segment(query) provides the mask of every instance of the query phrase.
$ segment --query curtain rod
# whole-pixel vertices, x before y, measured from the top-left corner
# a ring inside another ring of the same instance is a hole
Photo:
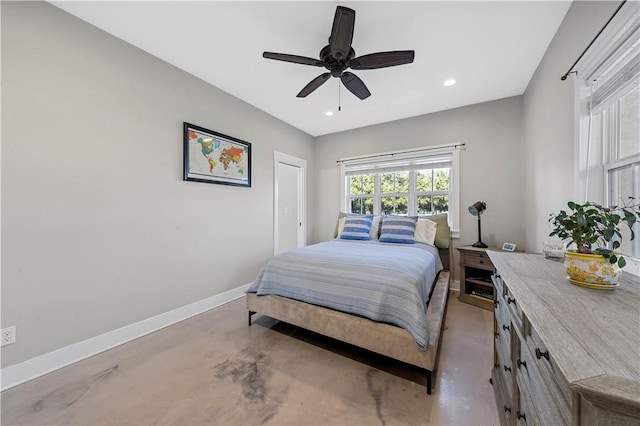
[[[573,71],[573,69],[591,47],[605,29],[614,18],[622,7],[626,2],[628,0],[623,0],[611,17],[596,35],[589,44],[580,55],[570,68],[561,78],[562,81],[566,80],[569,74],[577,71]]]
[[[437,150],[445,148],[451,148],[466,147],[465,143],[457,143],[459,144],[442,145],[431,147],[422,148],[410,150],[401,151],[397,152],[383,153],[371,155],[355,157],[352,157],[345,159],[335,161],[339,164],[348,161],[359,160],[373,158],[384,157],[404,154],[416,152],[420,152],[433,150]]]

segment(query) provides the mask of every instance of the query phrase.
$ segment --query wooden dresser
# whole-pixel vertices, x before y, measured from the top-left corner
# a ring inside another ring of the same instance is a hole
[[[496,296],[494,303],[494,364],[491,376],[501,425],[640,425],[640,279],[625,272],[619,287],[612,291],[589,289],[573,285],[567,280],[563,264],[534,254],[487,251],[496,269],[493,279]]]

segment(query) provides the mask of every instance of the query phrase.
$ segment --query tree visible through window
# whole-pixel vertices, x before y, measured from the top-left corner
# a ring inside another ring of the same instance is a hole
[[[381,174],[381,206],[380,210],[383,214],[408,215],[409,177],[409,172],[388,172]]]
[[[351,213],[368,214],[373,214],[374,174],[364,174],[364,175],[351,176],[350,183],[351,205]]]
[[[447,212],[449,208],[450,172],[449,168],[443,169],[429,169],[416,171],[417,177],[416,191],[417,199],[417,213],[420,215],[427,215]]]
[[[351,212],[365,214],[410,215],[428,215],[449,212],[451,184],[451,168],[426,168],[422,166],[419,170],[385,171],[377,173],[355,174],[348,177],[349,196]]]

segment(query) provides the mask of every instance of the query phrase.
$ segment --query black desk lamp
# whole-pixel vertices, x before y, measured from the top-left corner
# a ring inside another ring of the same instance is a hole
[[[489,247],[481,241],[481,217],[482,213],[486,210],[486,202],[479,201],[467,208],[472,215],[477,216],[478,220],[478,241],[471,245],[474,247],[485,248]]]

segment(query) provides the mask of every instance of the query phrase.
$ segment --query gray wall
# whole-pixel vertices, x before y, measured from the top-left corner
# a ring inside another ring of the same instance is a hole
[[[574,172],[574,105],[572,76],[561,82],[560,77],[566,72],[610,17],[618,6],[620,2],[608,2],[574,1],[530,82],[523,96],[523,118],[524,179],[526,238],[528,251],[541,252],[543,243],[551,229],[548,222],[549,215],[565,207],[567,202],[573,198]]]
[[[487,210],[482,217],[483,241],[491,246],[501,246],[505,242],[513,242],[520,246],[524,245],[524,229],[522,221],[522,146],[521,123],[522,107],[521,96],[504,99],[391,122],[324,136],[316,138],[315,148],[317,199],[323,201],[316,206],[316,225],[315,234],[318,240],[332,239],[340,203],[340,169],[336,162],[339,158],[459,142],[466,142],[466,149],[460,154],[460,239],[453,242],[455,246],[472,244],[477,241],[477,219],[468,213],[467,207],[479,200],[487,202]]]
[[[2,348],[2,368],[13,364],[249,283],[273,252],[273,150],[281,151],[307,160],[309,169],[313,169],[313,138],[243,102],[99,30],[46,3],[34,2],[2,3],[2,326],[17,325],[17,343]],[[253,143],[253,188],[243,188],[182,181],[182,121],[188,121]],[[313,197],[309,197],[309,221],[313,220]],[[313,174],[309,173],[310,187],[314,187]]]

